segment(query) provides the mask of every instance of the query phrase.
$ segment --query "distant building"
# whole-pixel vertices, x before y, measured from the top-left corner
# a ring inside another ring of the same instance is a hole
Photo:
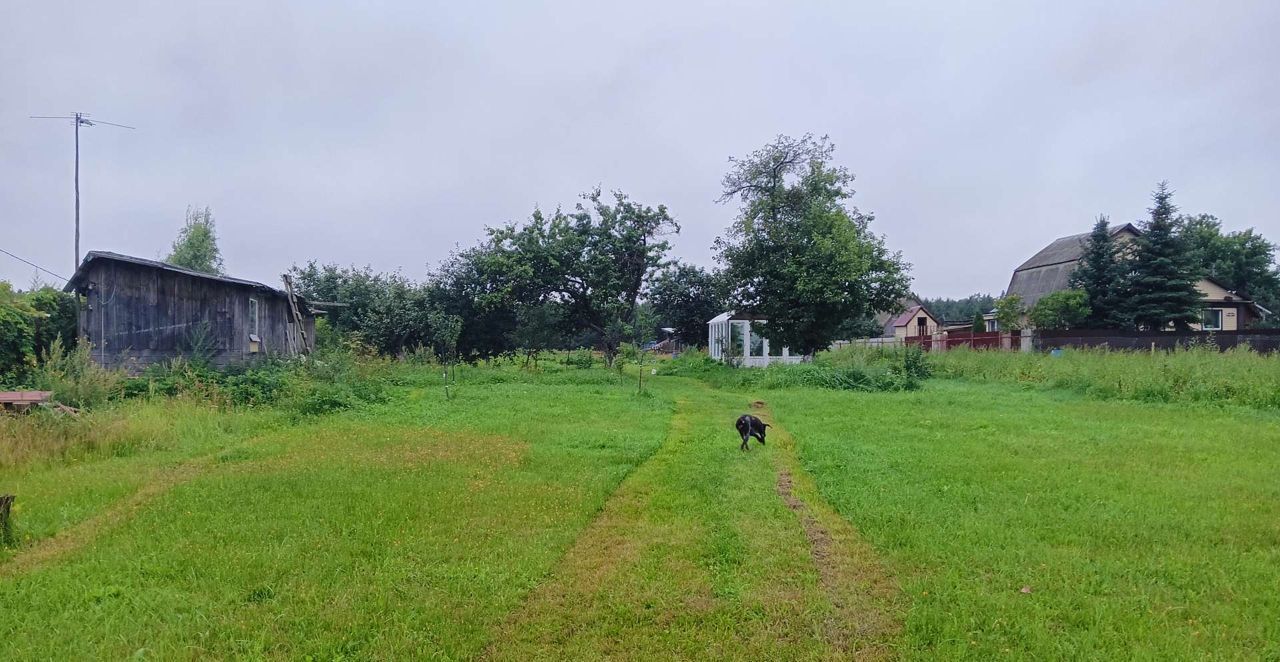
[[[1070,278],[1082,258],[1090,233],[1084,233],[1056,239],[1018,267],[1013,273],[1005,295],[1018,295],[1028,311],[1045,295],[1070,288]],[[1241,330],[1270,313],[1246,297],[1231,291],[1213,279],[1202,279],[1195,285],[1203,297],[1204,311],[1202,322],[1191,326],[1196,330],[1217,331],[1230,331]],[[1139,236],[1141,231],[1132,224],[1125,224],[1112,228],[1111,235],[1119,245],[1127,245]],[[997,330],[993,312],[985,316],[989,332]]]
[[[929,310],[922,305],[917,304],[909,307],[904,311],[890,319],[884,326],[884,337],[892,337],[898,339],[904,339],[910,337],[919,337],[930,336],[942,330],[942,323]]]
[[[775,363],[797,363],[803,361],[804,356],[791,354],[787,347],[772,347],[767,338],[753,328],[756,324],[767,320],[747,314],[740,314],[730,311],[717,316],[708,322],[708,350],[711,358],[728,363],[750,367],[759,367]]]
[[[264,356],[292,356],[310,351],[314,346],[314,312],[304,300],[257,282],[199,272],[158,261],[99,251],[90,251],[64,289],[82,296],[78,331],[91,342],[94,359],[103,366],[137,372],[154,363],[199,354],[218,367],[245,363]]]

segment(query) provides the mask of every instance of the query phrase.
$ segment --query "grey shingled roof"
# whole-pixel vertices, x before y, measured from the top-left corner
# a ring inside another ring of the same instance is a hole
[[[1017,295],[1022,299],[1022,303],[1028,310],[1042,297],[1057,291],[1068,289],[1070,276],[1082,256],[1089,232],[1056,239],[1017,268],[1013,274],[1005,295]],[[1112,228],[1111,233],[1113,237],[1127,230],[1136,236],[1140,230],[1128,223]]]

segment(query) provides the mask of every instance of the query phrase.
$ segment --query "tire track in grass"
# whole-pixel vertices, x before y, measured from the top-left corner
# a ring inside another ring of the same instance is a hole
[[[775,423],[771,412],[764,408],[762,417],[770,422],[775,446],[779,452],[774,456],[777,473],[776,492],[803,527],[823,589],[829,596],[833,609],[825,625],[832,643],[843,651],[854,653],[857,658],[877,659],[894,656],[894,641],[902,631],[903,614],[900,589],[885,565],[852,525],[822,499],[813,480],[799,463],[794,437]]]
[[[897,590],[871,551],[852,528],[819,500],[795,460],[793,440],[784,431],[774,432],[768,445],[743,454],[731,424],[747,403],[742,397],[675,380],[657,388],[681,386],[667,440],[651,459],[631,473],[551,573],[497,629],[482,657],[486,659],[648,659],[652,658],[875,659],[890,657],[900,621],[892,602]]]

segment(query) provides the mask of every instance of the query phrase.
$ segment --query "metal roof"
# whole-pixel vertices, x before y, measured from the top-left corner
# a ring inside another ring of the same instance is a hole
[[[288,297],[285,292],[258,282],[202,272],[160,261],[125,255],[107,251],[90,251],[85,256],[75,273],[63,288],[66,293],[76,291],[82,284],[87,275],[89,265],[96,260],[118,261],[176,273],[183,275],[253,288],[276,294],[282,297]]]

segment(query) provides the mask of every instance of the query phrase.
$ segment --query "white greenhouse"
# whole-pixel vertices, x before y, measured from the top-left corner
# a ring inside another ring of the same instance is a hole
[[[792,355],[786,347],[772,348],[767,338],[753,329],[753,324],[766,321],[749,315],[726,312],[717,316],[708,322],[708,343],[709,353],[712,358],[723,362],[750,367],[760,367],[775,363],[799,363],[805,358],[800,355]]]

